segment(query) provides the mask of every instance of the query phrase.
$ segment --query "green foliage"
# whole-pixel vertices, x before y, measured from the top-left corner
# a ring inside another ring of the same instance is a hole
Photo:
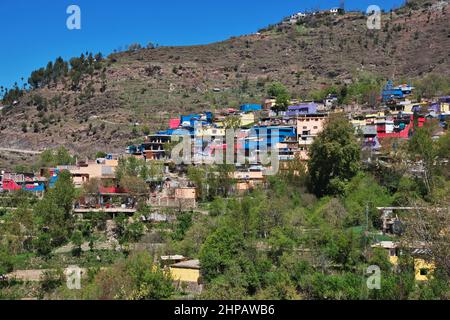
[[[357,174],[360,169],[360,148],[354,135],[354,130],[350,123],[343,117],[337,116],[330,119],[329,123],[322,133],[320,133],[312,145],[310,151],[310,158],[308,166],[310,177],[310,188],[317,196],[343,194],[350,179]]]
[[[55,167],[61,165],[75,165],[75,158],[71,156],[68,150],[62,146],[55,150],[48,149],[43,152],[40,156],[37,166],[41,168],[44,167]]]
[[[287,89],[282,83],[278,82],[274,82],[268,87],[267,92],[268,96],[272,97],[276,99],[276,105],[275,109],[279,111],[284,110],[286,110],[289,105],[290,101],[290,95]]]
[[[12,271],[13,271],[14,264],[13,259],[10,252],[8,251],[6,247],[0,245],[0,276],[8,273]]]
[[[39,226],[41,230],[44,229],[48,230],[51,240],[52,245],[56,247],[66,242],[73,229],[73,223],[72,208],[75,197],[75,190],[72,178],[70,172],[66,171],[62,171],[59,175],[54,187],[54,188],[47,191],[43,199],[35,206],[34,212],[39,221]]]
[[[74,231],[71,237],[71,241],[74,246],[72,253],[75,256],[80,256],[82,251],[81,247],[84,241],[82,232],[78,230],[77,230],[75,231]]]
[[[355,82],[344,88],[342,88],[340,95],[343,103],[348,104],[352,101],[355,101],[359,103],[365,103],[373,106],[377,106],[377,99],[379,96],[384,83],[383,79],[375,75],[368,73],[361,73]]]
[[[188,229],[192,226],[193,220],[193,214],[191,213],[182,213],[177,216],[177,224],[173,234],[172,233],[172,238],[177,241],[182,241]]]
[[[217,197],[226,197],[229,195],[234,184],[233,174],[235,170],[235,165],[220,164],[215,166],[211,166],[207,168],[189,166],[187,175],[190,181],[192,181],[197,188],[197,195],[200,200],[207,200],[211,201]]]
[[[357,274],[348,272],[341,275],[327,275],[317,272],[311,275],[308,275],[300,281],[301,290],[311,299],[328,300],[357,300],[361,298],[361,288],[363,287],[365,279]]]
[[[83,291],[83,296],[88,299],[116,300],[156,300],[169,299],[175,292],[170,274],[153,264],[153,257],[146,252],[138,252],[128,257],[125,261],[116,262],[109,270],[102,270],[97,273],[93,281]]]
[[[372,226],[380,227],[379,222],[379,213],[376,207],[387,207],[391,205],[393,200],[388,191],[377,183],[372,176],[360,173],[352,179],[348,184],[344,199],[344,205],[348,211],[348,215],[345,220],[348,226],[354,226],[366,224],[366,219],[365,212],[367,207],[369,210],[368,214],[369,222]]]
[[[235,261],[239,259],[241,252],[244,248],[244,238],[235,230],[227,228],[220,228],[210,235],[202,247],[200,253],[200,260],[202,267],[202,272],[206,281],[210,281],[214,278],[222,274],[232,266]]]
[[[450,80],[446,77],[442,75],[434,74],[430,74],[425,77],[419,80],[414,83],[416,95],[417,99],[424,98],[433,98],[437,96],[442,96],[450,94]]]
[[[97,159],[102,158],[106,158],[107,154],[107,153],[100,151],[96,153],[95,158]]]
[[[48,258],[50,255],[52,251],[53,246],[52,245],[51,238],[50,234],[46,233],[41,233],[33,242],[33,244],[36,249],[37,254],[44,257]]]

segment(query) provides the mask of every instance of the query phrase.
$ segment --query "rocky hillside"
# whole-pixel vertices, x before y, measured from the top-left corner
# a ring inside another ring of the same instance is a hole
[[[80,154],[89,155],[98,150],[111,151],[123,151],[128,142],[138,139],[144,131],[166,128],[170,115],[235,106],[242,102],[260,102],[265,95],[267,83],[276,80],[283,82],[295,97],[307,97],[309,92],[331,85],[340,85],[354,81],[363,72],[397,80],[414,80],[430,74],[439,74],[450,78],[450,5],[448,1],[421,1],[420,6],[414,3],[382,16],[382,30],[368,30],[365,16],[360,13],[348,13],[344,15],[322,15],[310,16],[295,24],[281,24],[267,28],[255,34],[233,38],[226,41],[202,46],[147,48],[112,54],[88,74],[82,75],[75,87],[68,75],[24,94],[13,107],[5,107],[0,114],[0,149],[9,147],[36,150],[62,145]]]

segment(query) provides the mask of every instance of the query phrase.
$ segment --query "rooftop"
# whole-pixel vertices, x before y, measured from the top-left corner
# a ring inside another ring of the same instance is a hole
[[[171,265],[172,268],[177,268],[194,269],[200,269],[200,261],[198,260],[187,260],[189,261],[184,261]]]

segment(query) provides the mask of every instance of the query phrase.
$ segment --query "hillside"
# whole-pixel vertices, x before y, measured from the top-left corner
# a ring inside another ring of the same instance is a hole
[[[84,75],[76,88],[71,87],[67,76],[51,84],[45,85],[24,94],[16,105],[2,109],[0,116],[0,148],[18,148],[36,150],[62,145],[81,155],[89,155],[98,150],[113,152],[123,151],[126,144],[141,136],[143,125],[152,130],[165,128],[171,115],[207,110],[212,111],[244,102],[260,102],[266,95],[266,83],[276,80],[283,82],[294,96],[306,98],[311,91],[331,85],[349,84],[362,73],[370,73],[386,78],[409,81],[433,74],[450,77],[450,23],[448,17],[450,6],[449,1],[434,1],[432,5],[408,6],[382,16],[382,30],[367,30],[366,17],[360,13],[348,13],[344,15],[320,15],[307,17],[300,23],[290,25],[282,24],[265,29],[256,34],[233,38],[226,41],[201,46],[148,48],[112,54],[88,75]],[[7,155],[1,155],[0,167],[8,165]]]

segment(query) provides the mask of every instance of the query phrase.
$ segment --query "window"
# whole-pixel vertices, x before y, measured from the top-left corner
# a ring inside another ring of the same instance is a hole
[[[428,269],[424,268],[420,269],[420,275],[423,276],[427,276],[428,274]]]
[[[312,127],[316,130],[318,129],[318,126],[316,126]]]

